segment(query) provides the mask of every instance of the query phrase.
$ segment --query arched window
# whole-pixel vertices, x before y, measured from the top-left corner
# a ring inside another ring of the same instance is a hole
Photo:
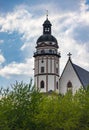
[[[43,79],[40,83],[40,88],[44,88],[44,82]]]
[[[67,91],[73,92],[72,91],[72,84],[70,80],[67,84]]]
[[[58,81],[56,84],[56,88],[58,89]]]

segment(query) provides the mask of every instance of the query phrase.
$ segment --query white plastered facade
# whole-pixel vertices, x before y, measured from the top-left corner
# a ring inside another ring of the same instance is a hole
[[[72,92],[73,94],[76,93],[77,90],[79,90],[79,88],[83,87],[78,77],[78,76],[75,71],[72,65],[72,64],[71,60],[68,60],[68,61],[61,76],[59,82],[59,93],[64,94],[67,92],[67,86],[68,82],[71,82],[72,84]]]
[[[54,91],[59,92],[59,58],[56,56],[52,55],[48,55],[44,56],[44,55],[42,56],[37,56],[35,59],[35,64],[34,68],[35,68],[34,72],[35,78],[35,84],[37,88],[39,88],[40,92],[47,92],[51,90]],[[41,81],[44,81],[44,88],[39,87],[42,86],[41,85]],[[41,71],[41,67],[44,67],[44,72],[42,73]],[[58,70],[58,72],[56,72],[56,67]],[[58,89],[57,86],[57,82],[58,84]],[[43,63],[42,61],[43,59]]]

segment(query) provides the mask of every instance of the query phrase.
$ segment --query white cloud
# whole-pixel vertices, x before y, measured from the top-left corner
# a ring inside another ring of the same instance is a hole
[[[5,62],[5,59],[3,55],[2,54],[2,50],[0,48],[0,65]],[[0,44],[4,43],[4,40],[0,40]]]
[[[39,36],[41,33],[41,27],[42,23],[41,23],[43,20],[43,16],[42,16],[38,18],[36,17],[37,18],[33,17],[33,15],[28,11],[30,10],[28,10],[22,6],[23,7],[16,7],[13,12],[9,12],[8,14],[1,15],[0,18],[0,28],[1,26],[0,30],[1,34],[2,32],[13,33],[15,31],[17,31],[17,33],[22,34],[20,38],[21,38],[21,39],[24,43],[24,44],[21,48],[21,50],[23,50],[27,48],[29,47],[27,46],[33,47],[36,41],[36,39],[34,42],[35,37]]]
[[[66,37],[62,40],[61,47],[60,48],[62,57],[61,58],[61,71],[62,71],[68,58],[67,54],[70,52],[71,54],[72,52],[72,56],[71,56],[74,63],[81,66],[82,67],[88,70],[89,70],[89,53],[88,48],[86,44],[79,44],[74,40],[69,37],[70,38]]]
[[[8,32],[6,31],[11,32],[16,31],[21,34],[25,34],[23,36],[24,39],[25,37],[27,41],[29,38],[29,37],[33,37],[37,35],[38,31],[36,30],[39,30],[40,22],[39,22],[41,18],[38,19],[38,20],[34,18],[33,17],[31,13],[27,10],[23,8],[19,9],[19,7],[17,8],[11,13],[11,12],[5,15],[3,16],[5,17],[0,17],[0,20],[1,32],[6,32],[4,31]]]
[[[5,62],[5,58],[4,57],[1,53],[0,55],[0,65]]]
[[[19,63],[13,62],[4,67],[3,66],[0,70],[0,75],[4,77],[9,78],[12,76],[17,75],[17,76],[20,75],[18,76],[23,75],[28,75],[30,78],[30,75],[33,75],[33,58],[30,58],[26,59],[24,63]]]
[[[89,53],[87,48],[89,43],[89,42],[85,43],[84,44],[81,40],[81,44],[78,40],[75,39],[74,35],[76,34],[76,30],[80,27],[85,26],[89,26],[89,9],[88,5],[85,4],[85,0],[79,0],[81,1],[75,0],[68,0],[67,2],[71,1],[71,8],[67,3],[67,6],[65,6],[66,4],[64,6],[54,7],[56,6],[52,4],[44,5],[40,4],[36,6],[30,7],[30,9],[29,9],[26,7],[22,6],[16,7],[12,13],[9,13],[3,16],[2,14],[0,17],[0,22],[1,32],[8,32],[8,33],[16,31],[20,34],[23,34],[21,38],[22,41],[24,41],[24,43],[22,47],[20,48],[22,51],[27,48],[33,47],[36,43],[37,37],[39,37],[42,33],[42,26],[44,19],[45,21],[45,16],[42,16],[41,12],[40,15],[36,17],[31,11],[31,8],[37,14],[35,11],[41,11],[42,9],[46,10],[48,8],[50,11],[49,16],[51,21],[53,25],[52,27],[54,36],[57,37],[59,44],[59,50],[60,50],[62,54],[61,61],[61,65],[64,66],[66,62],[67,56],[66,56],[68,52],[70,52],[74,55],[71,57],[73,57],[75,64],[79,64],[79,65],[88,69],[89,69]],[[24,63],[12,63],[6,66],[0,70],[0,75],[7,77],[9,77],[13,75],[21,75],[19,74],[29,75],[33,73],[32,68],[33,68],[33,64],[31,64],[31,58],[29,61],[29,59]],[[68,7],[69,8],[64,9],[64,7]],[[73,9],[72,9],[72,5],[74,5]],[[82,29],[81,32],[77,32],[80,33],[82,33]],[[62,4],[65,2],[61,3]],[[70,12],[71,9],[72,11]]]
[[[2,44],[4,41],[5,40],[0,40],[0,44]]]
[[[82,67],[87,68],[85,69],[89,70],[89,48],[88,50],[89,46],[89,38],[87,33],[87,29],[84,29],[84,27],[87,28],[85,27],[89,28],[89,7],[83,3],[85,2],[83,1],[80,7],[80,11],[78,11],[70,13],[64,13],[63,15],[61,14],[60,20],[58,19],[57,18],[57,22],[59,20],[59,25],[58,22],[56,24],[57,29],[56,32],[57,38],[58,36],[59,45],[62,55],[61,62],[61,64],[62,70],[67,58],[67,53],[70,52],[74,55],[72,56],[74,63],[80,65]],[[80,39],[76,40],[74,36],[77,34],[79,36],[76,36]],[[88,39],[86,39],[84,43],[84,40],[86,38]],[[77,30],[80,29],[80,31]]]

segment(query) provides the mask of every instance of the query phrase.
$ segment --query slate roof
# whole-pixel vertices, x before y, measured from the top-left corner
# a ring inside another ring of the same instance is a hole
[[[42,35],[38,38],[37,43],[42,42],[42,43],[45,42],[49,42],[47,41],[51,42],[54,42],[58,47],[58,43],[56,39],[53,35],[49,34],[44,34]]]
[[[76,73],[79,78],[81,83],[82,83],[83,87],[86,88],[89,84],[89,72],[86,70],[72,63],[74,69]]]

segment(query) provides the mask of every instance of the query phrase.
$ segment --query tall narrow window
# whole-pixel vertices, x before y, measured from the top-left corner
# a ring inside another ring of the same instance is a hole
[[[41,62],[42,63],[44,63],[43,56]]]
[[[41,73],[44,73],[44,67],[41,67]]]
[[[50,48],[49,53],[52,53],[52,50]]]
[[[56,84],[56,88],[58,89],[58,81]]]
[[[40,88],[44,88],[44,82],[43,79],[40,83]]]
[[[69,81],[67,84],[67,91],[73,92],[72,91],[72,83]]]
[[[56,68],[56,72],[58,75],[58,68]]]

